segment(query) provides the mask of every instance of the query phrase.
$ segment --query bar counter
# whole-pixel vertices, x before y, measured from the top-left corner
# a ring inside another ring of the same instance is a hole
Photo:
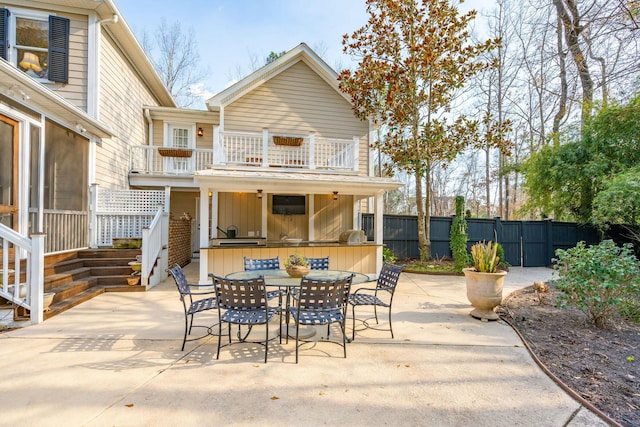
[[[201,256],[207,256],[209,272],[220,276],[225,276],[230,273],[244,270],[244,257],[253,258],[270,258],[279,257],[281,268],[284,268],[284,261],[290,254],[296,254],[307,257],[329,257],[330,269],[352,271],[369,275],[375,277],[377,270],[376,262],[379,250],[381,257],[382,246],[371,242],[352,244],[335,241],[305,241],[295,244],[279,241],[268,241],[265,245],[235,244],[226,240],[224,245],[201,248]]]

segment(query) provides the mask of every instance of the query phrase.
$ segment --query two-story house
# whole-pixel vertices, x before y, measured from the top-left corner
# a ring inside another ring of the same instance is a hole
[[[19,261],[29,261],[29,243],[22,240],[35,233],[44,233],[44,251],[48,253],[89,246],[90,183],[104,188],[123,189],[129,188],[128,179],[130,146],[147,144],[148,138],[143,106],[177,107],[175,103],[113,2],[88,0],[34,2],[21,0],[0,1],[0,144],[0,242],[4,242],[1,271],[22,271],[14,280],[16,284],[33,282],[36,273]],[[24,300],[8,291],[9,275],[3,273],[0,294],[16,302],[30,306],[31,290]]]
[[[304,43],[206,101],[208,112],[201,112],[149,107],[151,144],[132,148],[131,185],[140,188],[171,188],[171,209],[175,216],[186,211],[197,220],[199,235],[194,234],[193,243],[201,252],[201,283],[206,282],[208,272],[222,275],[242,269],[243,257],[285,257],[294,252],[313,257],[330,256],[332,268],[355,271],[375,275],[381,266],[381,234],[375,242],[347,243],[339,241],[345,231],[361,229],[360,214],[369,211],[382,212],[382,195],[387,190],[398,188],[399,184],[390,178],[373,176],[370,151],[371,123],[355,118],[349,99],[338,88],[337,74]]]
[[[382,194],[400,185],[390,178],[374,177],[370,147],[373,131],[371,123],[355,118],[348,98],[338,90],[337,74],[304,43],[210,99],[206,111],[178,109],[112,0],[53,0],[45,4],[22,1],[0,2],[0,123],[0,239],[15,249],[3,251],[1,271],[20,269],[19,260],[31,254],[27,236],[43,232],[45,254],[110,244],[110,237],[140,232],[121,216],[132,205],[158,199],[174,218],[187,213],[194,219],[191,233],[192,249],[200,252],[200,282],[207,282],[207,273],[224,274],[242,269],[243,257],[285,257],[294,252],[310,256],[330,256],[331,268],[376,275],[382,264]],[[166,242],[150,239],[143,247],[143,275],[164,273],[164,266],[157,256]],[[4,273],[0,283],[0,296],[37,310],[37,296],[43,292],[31,286],[25,301],[9,292],[10,276]],[[375,212],[376,234],[373,242],[363,241],[360,234],[346,231],[360,229],[360,213]],[[24,268],[26,284],[33,284],[42,274],[33,260]],[[98,223],[95,216],[107,206],[112,208],[106,224]],[[96,187],[111,196],[103,200],[96,196]]]

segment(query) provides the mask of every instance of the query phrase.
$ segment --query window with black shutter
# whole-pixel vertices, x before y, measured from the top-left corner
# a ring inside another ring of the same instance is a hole
[[[9,10],[2,8],[0,10],[0,57],[8,61],[8,32]]]
[[[0,8],[0,57],[4,58],[21,70],[35,78],[64,83],[68,83],[69,71],[69,45],[70,23],[69,19],[34,11],[11,10],[4,8]],[[9,19],[12,12],[14,16]]]
[[[49,71],[48,78],[52,81],[66,83],[68,82],[68,69],[69,35],[70,23],[69,19],[53,16],[49,16]]]

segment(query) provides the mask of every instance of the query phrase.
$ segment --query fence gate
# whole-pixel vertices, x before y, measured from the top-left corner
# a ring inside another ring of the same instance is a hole
[[[498,240],[503,247],[505,256],[505,262],[513,266],[522,266],[522,223],[519,221],[502,221],[496,224],[498,229],[497,236],[498,234]]]

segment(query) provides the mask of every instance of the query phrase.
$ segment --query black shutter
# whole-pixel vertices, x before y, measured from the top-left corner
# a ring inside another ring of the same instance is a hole
[[[69,19],[53,16],[49,16],[49,41],[48,74],[48,79],[55,82],[68,83],[69,65],[69,41],[70,23]]]
[[[0,57],[6,60],[8,59],[8,24],[9,10],[2,8],[0,10]]]

